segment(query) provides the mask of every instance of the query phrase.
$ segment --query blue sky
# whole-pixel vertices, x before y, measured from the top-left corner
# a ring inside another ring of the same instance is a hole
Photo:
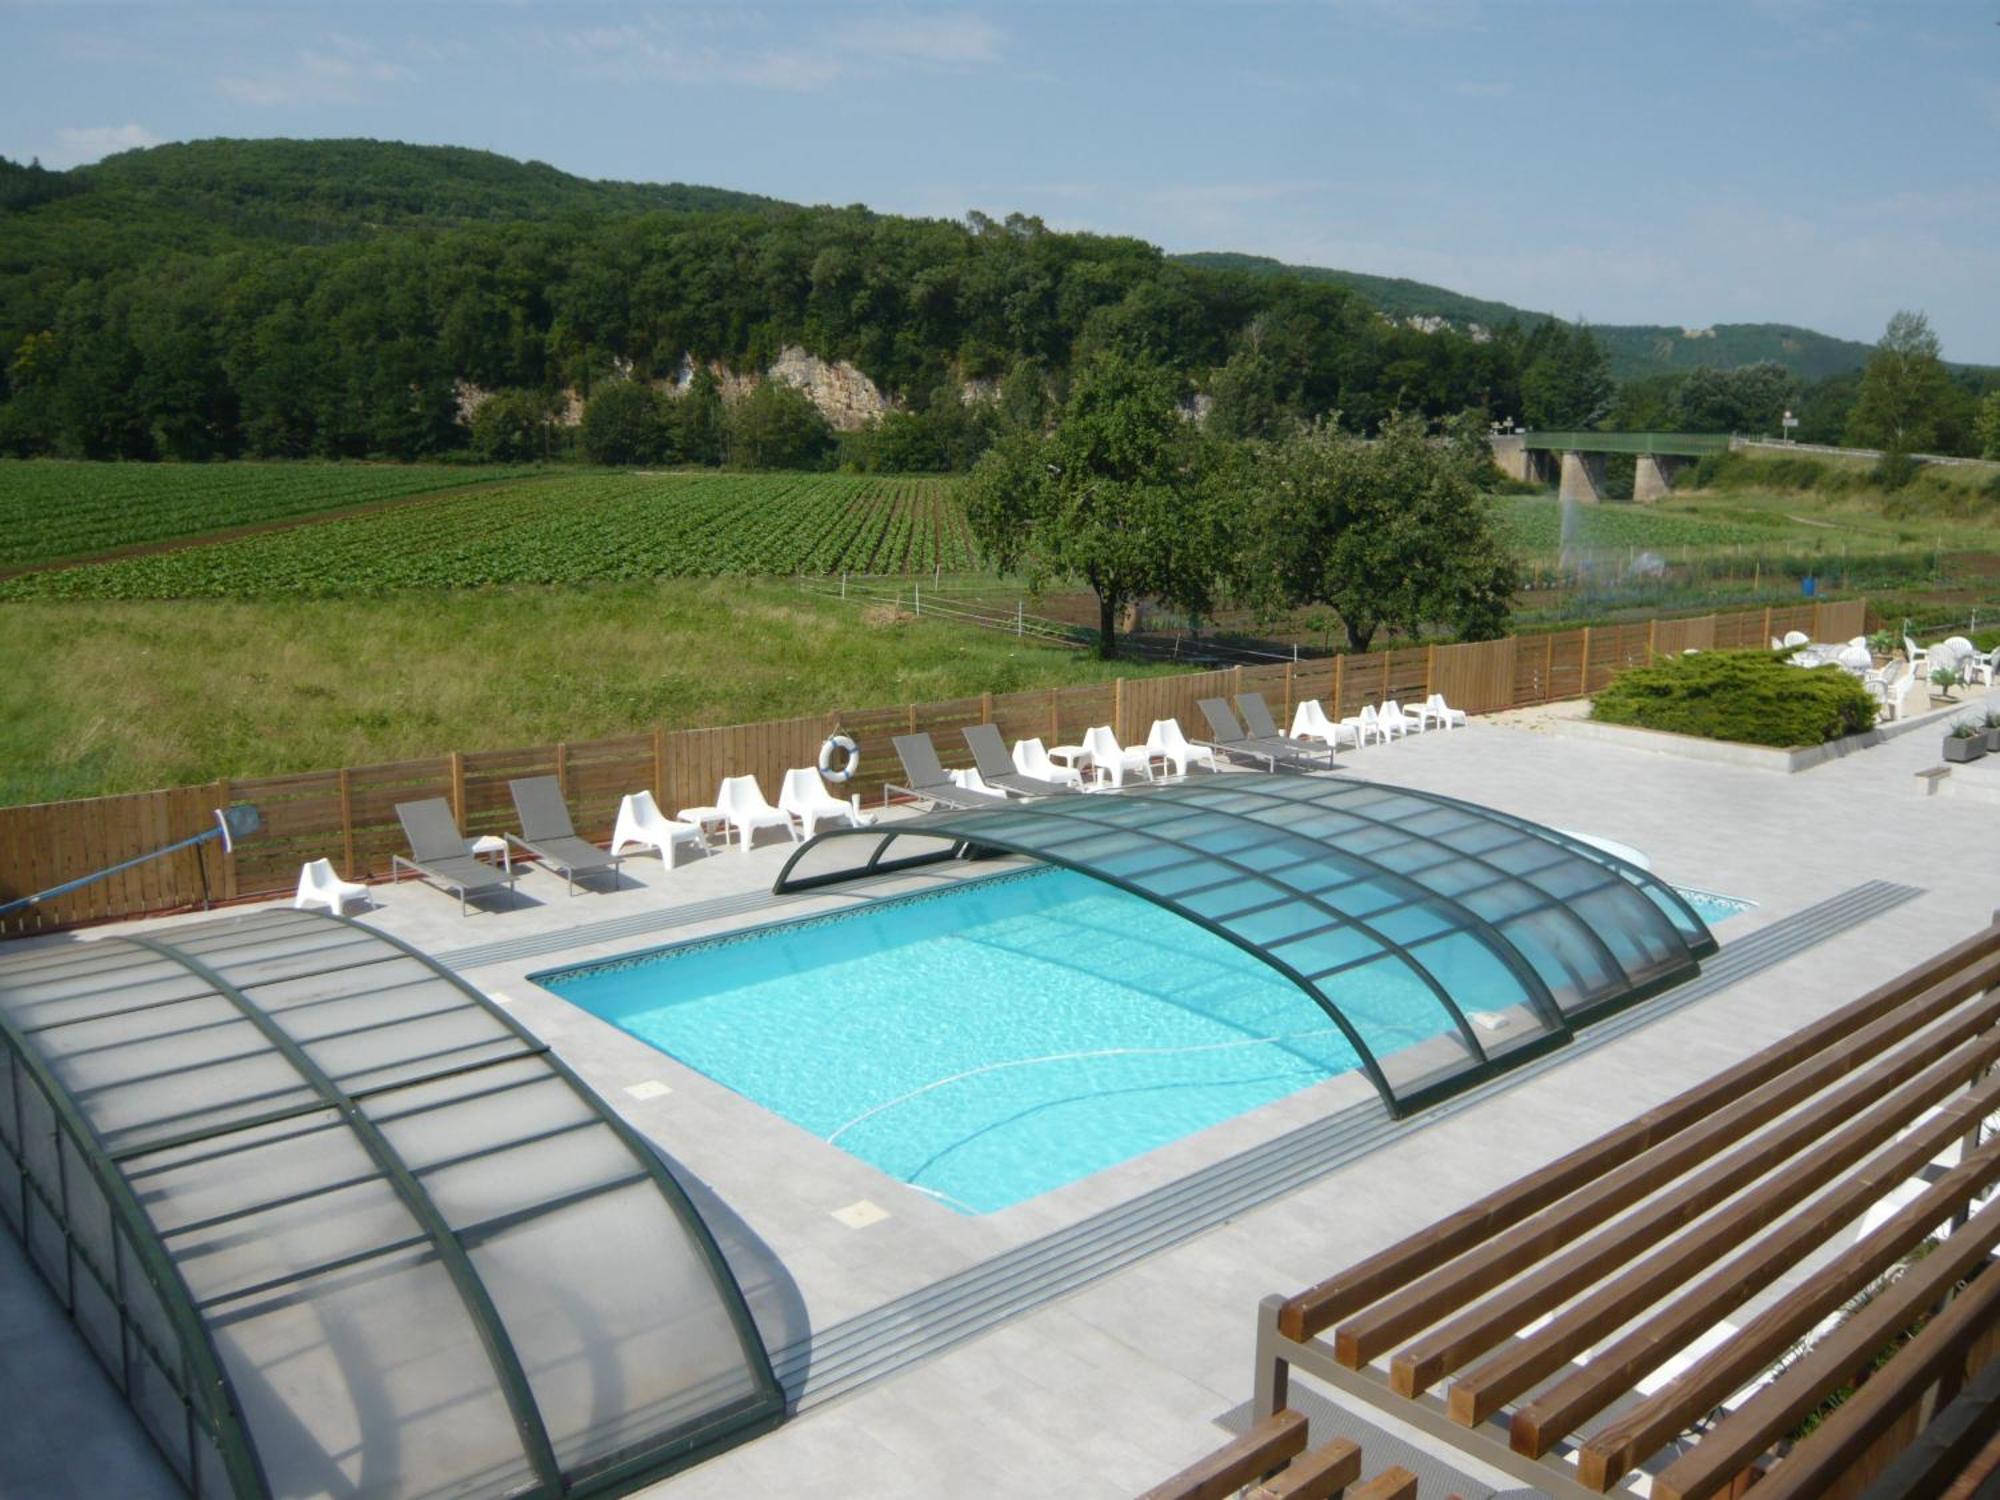
[[[540,4],[481,0],[210,6],[0,0],[0,154],[69,166],[129,145],[212,136],[367,136],[488,148],[595,177],[687,181],[928,216],[1024,210],[1058,226],[1137,235],[1172,249],[1230,249],[1421,280],[1598,322],[1787,321],[1872,341],[1898,306],[1927,310],[1951,359],[2000,361],[2000,0],[1730,0],[1318,0],[1314,3],[994,3],[981,6]]]

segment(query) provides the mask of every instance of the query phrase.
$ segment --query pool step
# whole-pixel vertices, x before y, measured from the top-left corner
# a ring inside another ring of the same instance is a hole
[[[854,1392],[1327,1175],[1499,1093],[1778,964],[1923,894],[1917,887],[1873,880],[1727,943],[1693,980],[1591,1027],[1568,1045],[1410,1119],[1390,1119],[1375,1098],[1361,1101],[1286,1134],[789,1345],[773,1354],[778,1377],[795,1407],[803,1411]]]

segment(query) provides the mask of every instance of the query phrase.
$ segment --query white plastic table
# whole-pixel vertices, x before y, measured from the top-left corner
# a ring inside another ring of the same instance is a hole
[[[713,843],[712,825],[719,825],[723,843],[728,843],[728,829],[727,812],[719,806],[705,805],[679,809],[675,816],[677,821],[694,825],[700,832],[705,843]]]
[[[500,855],[505,872],[511,877],[511,852],[509,843],[504,836],[494,835],[486,835],[466,841],[466,852],[476,857],[496,853]]]

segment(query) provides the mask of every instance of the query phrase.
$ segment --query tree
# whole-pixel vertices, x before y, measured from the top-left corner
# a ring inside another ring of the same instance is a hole
[[[781,382],[765,380],[728,412],[728,459],[735,466],[757,469],[814,469],[823,467],[836,442],[827,420],[804,392]]]
[[[1988,459],[2000,460],[2000,389],[1987,393],[1979,404],[1974,422],[1975,437],[1979,447],[1980,455]]]
[[[1700,367],[1690,372],[1675,394],[1671,419],[1676,430],[1703,433],[1779,433],[1781,417],[1796,398],[1799,388],[1789,371],[1775,361],[1764,361],[1730,370]]]
[[[1527,360],[1520,378],[1524,419],[1532,429],[1587,429],[1609,413],[1616,390],[1604,350],[1586,324],[1571,326],[1551,320],[1537,327],[1529,336],[1524,351]]]
[[[1930,448],[1936,441],[1939,420],[1951,393],[1949,376],[1939,356],[1941,344],[1922,313],[1902,309],[1893,315],[1863,373],[1858,397],[1848,420],[1847,439],[1850,445],[1879,448],[1890,453],[1906,453]]]
[[[695,369],[686,392],[671,404],[671,418],[678,451],[686,462],[712,466],[722,463],[727,434],[726,415],[719,382],[711,369],[704,363]]]
[[[554,439],[555,413],[551,399],[544,393],[520,390],[504,390],[493,393],[474,410],[470,420],[472,450],[482,459],[497,462],[518,462],[549,459]]]
[[[660,458],[665,440],[664,415],[659,396],[648,386],[631,380],[617,380],[601,384],[584,405],[580,437],[584,454],[595,464],[622,466],[654,462]]]
[[[1157,598],[1190,611],[1205,610],[1228,556],[1218,494],[1222,461],[1216,445],[1180,414],[1178,383],[1170,371],[1107,351],[1080,370],[1051,431],[1018,430],[1004,436],[977,465],[965,489],[968,520],[983,557],[1002,571],[1023,573],[1036,590],[1050,579],[1081,579],[1097,594],[1100,657],[1117,656],[1116,625],[1121,608],[1141,598]]]
[[[1372,444],[1324,420],[1260,451],[1239,567],[1239,588],[1246,597],[1270,609],[1329,608],[1342,620],[1350,649],[1363,652],[1385,625],[1414,636],[1428,622],[1446,623],[1463,639],[1493,638],[1503,630],[1517,581],[1516,566],[1496,532],[1478,492],[1477,476],[1487,459],[1478,422],[1458,421],[1439,442],[1422,419],[1400,414],[1386,421]]]

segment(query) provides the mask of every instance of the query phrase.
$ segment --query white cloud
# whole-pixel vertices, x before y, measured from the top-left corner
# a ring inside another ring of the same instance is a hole
[[[136,123],[114,126],[59,128],[55,131],[51,148],[39,154],[44,165],[54,169],[61,169],[92,162],[118,152],[162,144],[162,138]]]
[[[412,81],[416,75],[408,66],[378,57],[368,43],[337,34],[325,36],[317,48],[299,48],[289,62],[263,67],[247,73],[223,76],[216,80],[216,91],[233,102],[260,108],[356,102],[382,86]]]
[[[895,66],[970,67],[998,61],[1004,37],[995,24],[969,12],[887,13],[851,20],[792,45],[770,46],[765,40],[773,30],[756,13],[683,11],[631,23],[578,27],[562,33],[532,32],[521,39],[531,51],[566,51],[588,72],[622,81],[663,80],[695,85],[718,84],[793,92],[813,91],[850,76],[875,75]]]
[[[999,59],[1003,35],[989,20],[965,11],[941,14],[884,16],[851,23],[835,31],[833,41],[841,48],[865,58],[892,58],[938,65],[968,65],[992,63]]]

